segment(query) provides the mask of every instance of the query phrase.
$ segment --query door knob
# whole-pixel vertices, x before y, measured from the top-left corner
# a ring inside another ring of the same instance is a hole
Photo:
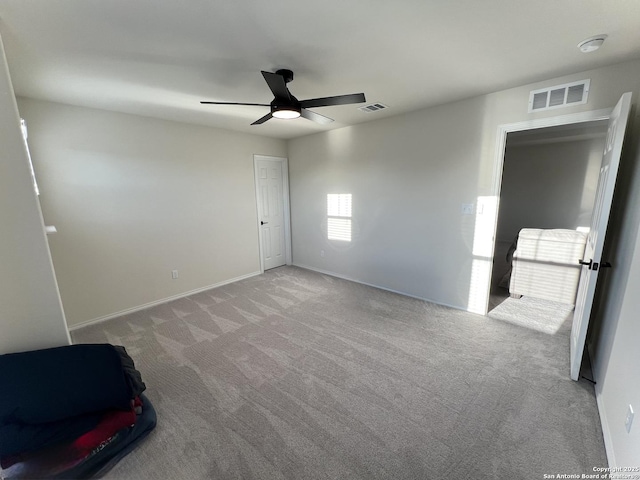
[[[268,222],[261,221],[260,224],[263,225],[268,224]]]
[[[579,261],[578,259],[578,263],[582,265],[587,265],[585,266],[591,267],[592,263],[592,260],[590,260],[587,262],[582,259],[580,259]]]

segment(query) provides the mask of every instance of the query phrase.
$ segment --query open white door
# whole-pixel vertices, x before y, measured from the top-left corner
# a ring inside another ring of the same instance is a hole
[[[625,93],[619,101],[610,116],[605,146],[589,233],[587,239],[584,256],[580,262],[582,266],[577,295],[572,328],[570,348],[571,376],[572,380],[578,380],[598,275],[602,265],[602,253],[610,212],[620,158],[631,102],[631,93]]]

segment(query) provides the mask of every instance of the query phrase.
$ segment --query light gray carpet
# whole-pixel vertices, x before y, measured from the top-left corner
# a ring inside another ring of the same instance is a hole
[[[493,319],[451,309],[293,267],[283,267],[243,281],[73,332],[74,342],[108,342],[125,345],[141,371],[158,414],[158,426],[146,442],[116,466],[107,479],[497,479],[541,479],[544,473],[591,473],[592,467],[607,465],[593,387],[584,380],[577,383],[569,379],[568,323],[552,335]]]

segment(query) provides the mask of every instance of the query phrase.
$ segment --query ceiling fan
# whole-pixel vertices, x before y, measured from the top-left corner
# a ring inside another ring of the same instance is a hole
[[[281,68],[274,73],[262,71],[263,76],[274,96],[273,100],[270,104],[200,101],[201,104],[258,106],[270,107],[270,112],[250,125],[261,124],[272,118],[290,119],[302,117],[320,124],[327,124],[335,120],[306,109],[308,108],[352,104],[365,102],[365,95],[361,93],[328,97],[309,99],[300,101],[290,93],[286,85],[293,80],[293,71]]]

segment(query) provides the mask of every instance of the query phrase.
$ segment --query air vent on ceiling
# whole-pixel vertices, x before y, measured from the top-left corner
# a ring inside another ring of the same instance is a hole
[[[532,112],[571,106],[586,103],[588,98],[590,79],[569,83],[532,91],[530,92],[528,113]]]
[[[384,109],[389,108],[385,105],[380,103],[374,103],[360,107],[358,107],[359,109],[360,110],[367,113],[374,112]]]

